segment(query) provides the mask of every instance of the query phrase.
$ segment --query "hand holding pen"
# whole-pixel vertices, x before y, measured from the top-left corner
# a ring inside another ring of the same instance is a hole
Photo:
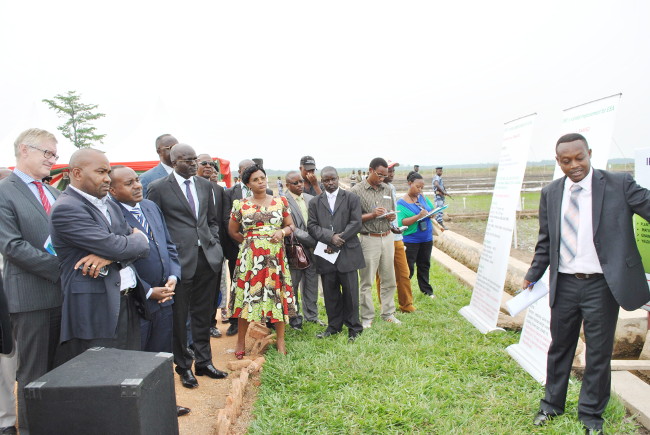
[[[532,282],[525,279],[523,281],[522,289],[518,290],[515,294],[515,295],[520,293],[525,290],[532,290],[532,289],[537,282],[538,281],[534,281]]]

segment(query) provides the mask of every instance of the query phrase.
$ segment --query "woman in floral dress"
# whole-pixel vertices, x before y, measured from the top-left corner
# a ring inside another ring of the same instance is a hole
[[[251,197],[234,201],[228,230],[230,237],[241,244],[232,282],[229,307],[233,317],[238,317],[238,339],[235,351],[236,358],[241,359],[245,354],[245,338],[249,322],[253,321],[274,324],[277,335],[277,348],[280,353],[286,354],[284,335],[286,322],[292,317],[296,315],[294,298],[290,275],[285,254],[283,239],[293,232],[294,227],[287,201],[285,197],[276,197],[266,194],[267,184],[266,174],[263,168],[254,165],[243,171],[242,182],[254,193]]]

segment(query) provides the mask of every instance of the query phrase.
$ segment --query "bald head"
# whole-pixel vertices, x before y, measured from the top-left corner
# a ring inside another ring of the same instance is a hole
[[[161,162],[171,167],[170,151],[177,143],[178,145],[178,140],[173,136],[169,134],[165,134],[160,136],[156,139],[156,150],[159,156]]]
[[[244,170],[249,167],[255,164],[255,163],[253,160],[249,159],[245,159],[240,162],[238,167],[240,176],[243,174]]]
[[[111,170],[109,162],[104,152],[90,148],[85,148],[77,151],[72,155],[69,163],[70,171],[70,182],[72,186],[88,194],[101,199],[108,193],[111,181],[110,176]]]
[[[110,191],[111,195],[118,201],[129,205],[133,207],[143,199],[142,185],[141,185],[138,174],[131,168],[126,166],[117,166],[112,168],[111,176]]]
[[[179,143],[172,148],[170,154],[172,165],[176,173],[186,179],[187,179],[197,174],[197,156],[195,151],[190,145]]]

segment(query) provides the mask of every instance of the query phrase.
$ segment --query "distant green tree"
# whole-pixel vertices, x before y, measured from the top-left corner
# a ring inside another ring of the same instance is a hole
[[[56,128],[61,132],[63,136],[69,140],[78,148],[84,148],[89,147],[95,142],[103,143],[104,134],[96,134],[96,129],[90,122],[105,116],[103,113],[92,113],[99,105],[83,104],[80,100],[81,96],[74,91],[68,91],[66,95],[57,95],[52,99],[43,99],[42,101],[55,111],[60,118],[66,119],[66,123]]]

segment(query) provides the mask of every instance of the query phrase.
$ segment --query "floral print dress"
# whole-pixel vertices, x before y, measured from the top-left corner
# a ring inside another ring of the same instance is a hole
[[[296,315],[294,296],[283,243],[272,243],[270,239],[275,231],[282,229],[283,219],[291,213],[285,197],[274,197],[268,207],[259,206],[247,199],[234,201],[230,219],[241,223],[244,237],[236,263],[231,289],[229,309],[233,317],[240,317],[249,321],[264,322],[287,322]]]

